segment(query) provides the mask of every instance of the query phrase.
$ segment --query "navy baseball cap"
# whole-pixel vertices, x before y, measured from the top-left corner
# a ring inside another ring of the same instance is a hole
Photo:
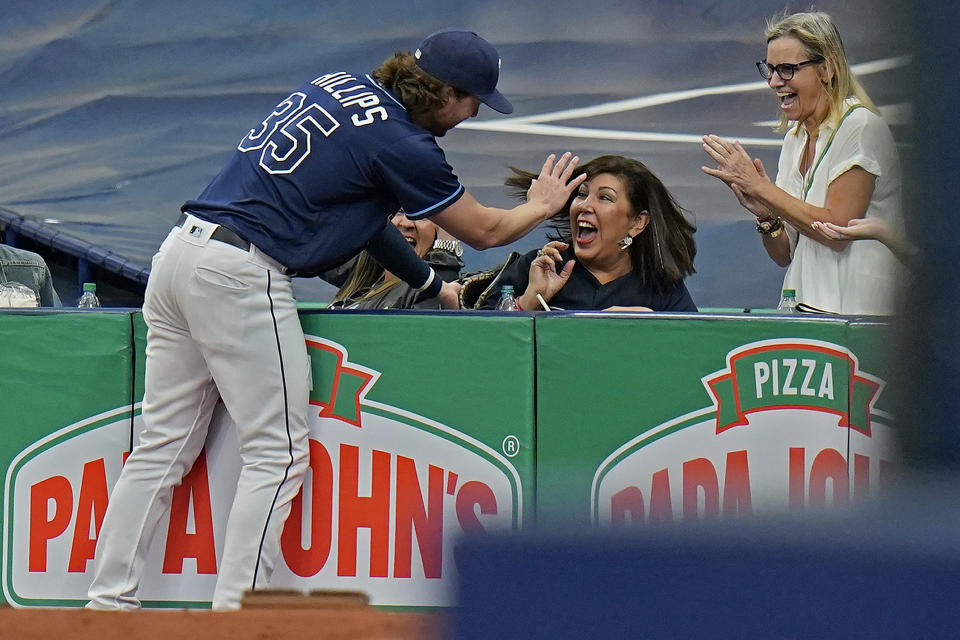
[[[452,86],[460,91],[473,95],[481,101],[500,113],[509,114],[513,112],[513,106],[496,88],[499,77],[500,59],[494,47],[474,32],[454,29],[443,29],[428,36],[420,43],[414,55],[418,66],[424,71],[435,78]]]

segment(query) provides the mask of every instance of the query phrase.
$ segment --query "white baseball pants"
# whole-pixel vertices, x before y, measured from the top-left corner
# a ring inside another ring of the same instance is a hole
[[[142,420],[144,427],[112,493],[96,547],[94,579],[89,590],[90,608],[123,609],[140,607],[137,592],[151,540],[173,492],[202,449],[215,403],[220,396],[236,425],[242,466],[226,529],[213,600],[214,609],[238,609],[244,591],[266,585],[277,559],[282,528],[308,466],[308,434],[306,422],[310,369],[290,279],[281,265],[252,246],[248,251],[209,238],[218,225],[188,215],[187,222],[171,231],[154,258],[142,311],[148,327]]]

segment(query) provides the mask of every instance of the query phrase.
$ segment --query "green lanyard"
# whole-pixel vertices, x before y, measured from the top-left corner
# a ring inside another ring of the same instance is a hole
[[[861,104],[855,104],[848,109],[842,116],[824,148],[810,173],[803,192],[802,200],[806,201],[807,196],[811,188],[816,171],[823,160],[843,122],[853,111],[865,106]]]

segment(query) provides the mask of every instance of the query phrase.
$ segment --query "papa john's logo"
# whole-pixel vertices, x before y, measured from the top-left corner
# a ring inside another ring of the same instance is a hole
[[[379,372],[350,361],[345,346],[316,336],[306,336],[314,380],[310,400],[310,469],[285,525],[272,585],[307,591],[315,589],[355,589],[367,592],[374,604],[405,606],[446,606],[454,604],[456,569],[455,541],[463,532],[508,531],[522,527],[523,509],[520,475],[508,459],[476,438],[408,410],[369,400],[367,395],[380,378]],[[139,406],[116,409],[66,427],[24,449],[9,465],[5,483],[3,587],[7,602],[16,606],[83,606],[90,581],[95,545],[111,490],[119,475],[132,428],[140,431]],[[225,526],[240,470],[238,445],[230,416],[220,404],[214,415],[203,452],[172,495],[171,506],[155,534],[138,595],[146,607],[204,607],[212,597]]]
[[[701,378],[712,405],[683,415],[648,430],[620,446],[605,459],[595,473],[591,490],[591,518],[596,525],[633,526],[647,522],[729,517],[788,509],[840,506],[865,500],[890,481],[897,456],[892,416],[873,407],[886,384],[881,379],[861,370],[856,355],[845,347],[822,341],[803,339],[779,339],[749,343],[728,352],[725,367]]]

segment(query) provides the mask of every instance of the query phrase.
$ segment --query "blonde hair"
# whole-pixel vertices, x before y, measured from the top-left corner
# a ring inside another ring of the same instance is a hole
[[[361,301],[388,288],[384,286],[390,281],[380,282],[384,275],[384,268],[366,251],[361,251],[351,271],[348,280],[340,287],[330,306],[348,306]]]
[[[400,279],[391,273],[386,277],[389,272],[367,251],[363,250],[359,253],[347,279],[336,293],[330,305],[335,308],[340,307],[348,308],[354,305],[359,305],[382,294],[401,283]],[[430,252],[429,248],[419,257],[424,258]],[[437,236],[437,228],[434,224],[434,241]],[[402,209],[393,216],[404,214]]]
[[[832,73],[829,81],[823,85],[829,96],[829,109],[826,120],[838,121],[844,112],[844,101],[851,96],[875,113],[880,113],[850,68],[839,32],[831,17],[825,12],[804,12],[806,13],[779,14],[768,21],[765,34],[767,43],[782,37],[794,37],[802,43],[808,53],[808,59],[821,58]],[[786,116],[782,110],[779,115],[779,126],[774,130],[784,132],[790,125]]]

